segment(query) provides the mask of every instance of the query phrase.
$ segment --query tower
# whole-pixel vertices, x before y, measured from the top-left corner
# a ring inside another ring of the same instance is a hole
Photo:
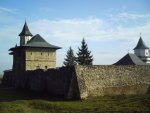
[[[31,32],[30,32],[26,22],[25,23],[21,32],[19,35],[20,37],[20,46],[16,46],[9,49],[10,53],[10,55],[13,55],[13,69],[11,69],[19,75],[24,71],[30,70],[43,69],[56,68],[56,50],[59,49],[60,49],[60,47],[53,45],[47,42],[43,37],[38,34],[32,37],[32,36]]]
[[[33,36],[30,31],[28,27],[26,21],[21,32],[19,35],[20,37],[20,46],[26,45],[27,43],[32,37]]]
[[[146,63],[150,63],[150,51],[149,47],[145,45],[144,40],[143,42],[141,35],[140,38],[135,48],[133,49],[136,56],[138,56],[142,61]]]

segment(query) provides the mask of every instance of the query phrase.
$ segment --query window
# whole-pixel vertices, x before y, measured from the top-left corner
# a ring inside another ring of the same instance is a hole
[[[45,69],[47,69],[47,66],[45,66]]]
[[[42,56],[42,53],[41,54]]]
[[[148,56],[149,56],[149,51],[147,51],[149,50],[145,51],[145,55]]]
[[[32,51],[31,54],[32,56]]]

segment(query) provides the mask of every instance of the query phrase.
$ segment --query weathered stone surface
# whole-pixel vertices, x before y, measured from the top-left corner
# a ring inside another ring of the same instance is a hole
[[[2,82],[4,86],[11,86],[25,88],[35,91],[45,92],[51,95],[52,96],[58,96],[64,98],[73,99],[86,98],[90,96],[101,96],[108,95],[137,94],[141,94],[150,93],[150,66],[118,66],[110,65],[104,66],[101,65],[97,66],[82,66],[68,67],[64,67],[57,69],[42,70],[28,71],[18,73],[18,72],[9,71],[4,73],[3,81]]]
[[[55,49],[45,48],[21,48],[23,49],[18,49],[13,52],[13,68],[12,70],[16,72],[14,73],[21,73],[19,72],[30,70],[43,69],[56,68],[56,51]]]
[[[48,49],[44,48],[28,48],[27,50],[26,48],[25,61],[26,70],[35,70],[37,68],[43,69],[48,68],[46,69],[51,68],[55,68],[56,66],[56,50],[51,49],[47,48]]]
[[[97,96],[112,95],[131,94],[142,94],[147,93],[149,85],[150,85],[150,66],[116,66],[112,65],[108,66],[104,65],[100,65],[98,66],[76,66],[75,68],[78,81],[79,85],[80,94],[81,98],[86,98],[89,96]]]
[[[12,76],[13,78],[13,74],[12,71],[5,71],[4,74],[2,81],[2,85],[6,87],[12,87],[13,83],[12,84],[13,81]]]

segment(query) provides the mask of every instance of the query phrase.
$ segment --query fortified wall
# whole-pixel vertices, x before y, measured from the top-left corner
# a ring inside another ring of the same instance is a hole
[[[143,66],[129,65],[125,66],[105,65],[99,65],[97,66],[78,66],[75,68],[76,72],[77,79],[80,92],[80,96],[81,98],[85,98],[89,96],[101,96],[108,95],[113,96],[111,95],[134,94],[144,94],[149,92],[150,88],[150,66]]]
[[[90,96],[118,95],[127,94],[125,95],[132,94],[141,94],[150,93],[150,66],[146,65],[140,66],[133,65],[135,66],[130,65],[124,66],[107,65],[89,66],[83,66],[77,65],[79,66],[71,67],[64,67],[57,69],[51,69],[46,71],[42,70],[30,71],[22,72],[22,74],[20,75],[16,75],[14,71],[9,71],[4,73],[3,81],[2,81],[4,86],[9,86],[25,88],[31,90],[39,92],[43,92],[47,93],[51,96],[58,96],[63,98],[72,99],[80,99],[86,98]]]

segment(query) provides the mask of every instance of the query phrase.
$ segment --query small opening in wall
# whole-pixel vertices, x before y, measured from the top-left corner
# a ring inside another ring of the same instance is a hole
[[[41,54],[42,56],[42,53]]]
[[[45,66],[45,69],[47,69],[47,66]]]
[[[48,55],[49,57],[49,52]]]
[[[32,56],[32,51],[31,54]]]
[[[146,56],[150,55],[148,54],[150,53],[146,52]]]

